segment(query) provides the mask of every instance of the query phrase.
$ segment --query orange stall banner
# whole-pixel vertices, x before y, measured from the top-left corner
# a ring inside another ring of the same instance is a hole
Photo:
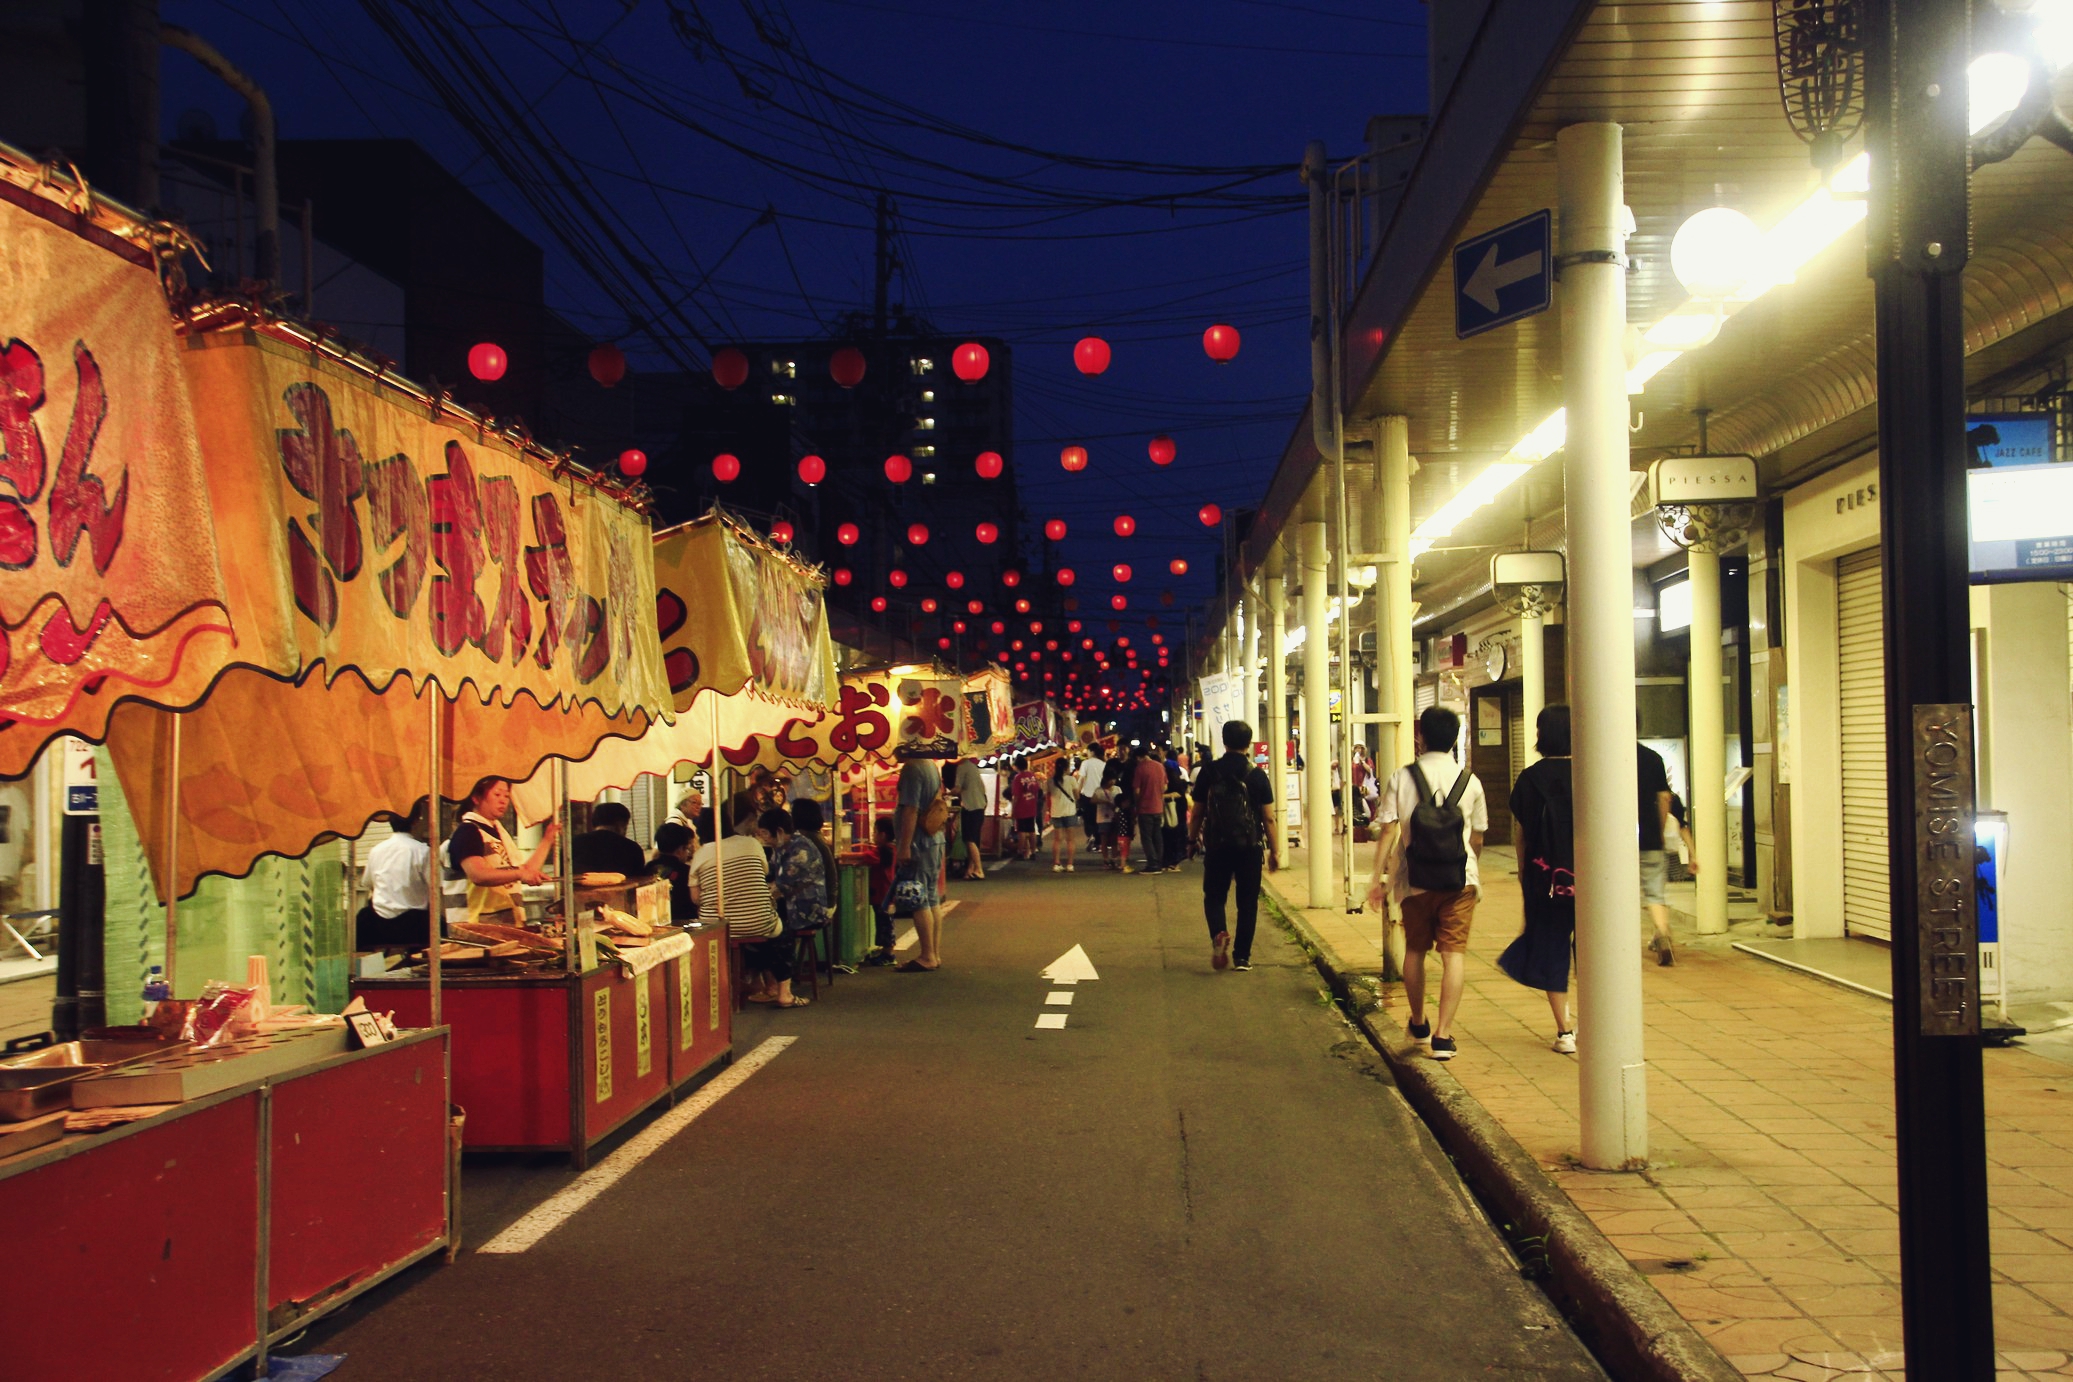
[[[684,711],[701,692],[730,695],[749,686],[766,699],[817,709],[829,707],[836,697],[837,677],[821,576],[767,545],[760,537],[716,513],[656,535],[654,562],[662,656],[675,708]]]
[[[203,692],[230,653],[233,598],[221,574],[212,508],[179,343],[149,252],[29,191],[0,181],[0,778],[21,776],[53,735],[68,732],[99,740],[112,704],[131,696],[186,705]]]

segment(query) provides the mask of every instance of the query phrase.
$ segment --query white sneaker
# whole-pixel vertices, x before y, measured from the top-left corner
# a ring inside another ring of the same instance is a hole
[[[1063,872],[1065,870],[1063,865],[1054,863],[1052,867],[1054,872]]]
[[[1555,1053],[1574,1055],[1577,1050],[1576,1033],[1572,1031],[1560,1033],[1554,1041],[1551,1048]]]

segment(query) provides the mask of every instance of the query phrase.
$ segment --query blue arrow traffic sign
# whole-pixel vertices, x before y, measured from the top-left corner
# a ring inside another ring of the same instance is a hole
[[[1501,227],[1461,242],[1453,251],[1456,335],[1463,339],[1546,310],[1551,303],[1552,275],[1550,212],[1543,209]]]

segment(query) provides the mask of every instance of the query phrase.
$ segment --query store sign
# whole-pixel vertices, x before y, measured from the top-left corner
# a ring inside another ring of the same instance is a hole
[[[1912,748],[1915,860],[1915,921],[1918,949],[1920,1032],[1932,1036],[1978,1036],[1979,1030],[1978,920],[1975,905],[1975,845],[1972,712],[1969,705],[1915,705]]]
[[[99,814],[97,765],[92,745],[81,739],[68,737],[62,741],[63,814],[70,816],[93,816]]]
[[[677,968],[679,1008],[678,1016],[680,1049],[689,1050],[695,1041],[695,997],[694,978],[691,954],[687,952],[676,959]]]
[[[636,1077],[645,1077],[652,1072],[653,1050],[651,1021],[652,1001],[650,983],[656,973],[651,970],[636,977],[633,985],[635,1009],[636,1053]]]
[[[601,985],[593,999],[594,1059],[595,1076],[594,1097],[597,1103],[607,1102],[613,1094],[611,994],[609,985]]]
[[[719,938],[713,938],[708,941],[709,1029],[715,1031],[719,1029],[721,1012],[719,1004],[720,998],[722,967]]]

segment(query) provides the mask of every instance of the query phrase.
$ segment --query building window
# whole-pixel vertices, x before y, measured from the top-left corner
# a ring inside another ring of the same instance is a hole
[[[915,457],[930,458],[934,456],[936,452],[935,446],[931,444],[924,444],[911,448]]]
[[[935,397],[933,390],[923,390],[920,395],[921,402],[925,404],[933,404]]]
[[[792,406],[796,404],[796,397],[788,393],[774,393],[769,396],[772,403],[781,406]]]
[[[937,477],[935,472],[924,472],[921,478],[924,485],[933,485],[936,481]]]
[[[910,361],[911,372],[916,376],[931,374],[935,366],[933,359],[926,357],[913,357]]]
[[[773,376],[789,379],[796,378],[796,362],[792,360],[786,360],[772,359],[769,363],[770,370]]]
[[[936,420],[931,415],[917,418],[916,431],[934,430],[936,426]]]

